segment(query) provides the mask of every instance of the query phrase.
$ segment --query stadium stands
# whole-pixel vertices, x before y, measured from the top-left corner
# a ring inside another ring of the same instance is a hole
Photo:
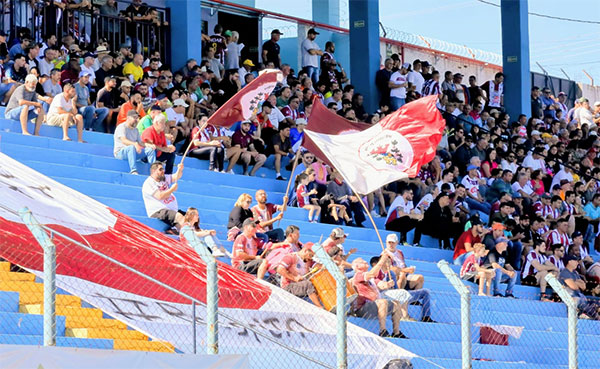
[[[40,137],[21,136],[17,123],[0,119],[0,151],[42,173],[146,224],[160,230],[164,229],[162,222],[146,217],[140,189],[148,168],[143,169],[140,176],[126,174],[126,163],[112,158],[112,135],[85,131],[86,144],[62,141],[60,128],[43,126]],[[536,301],[539,297],[539,288],[517,285],[514,293],[518,300],[474,296],[472,323],[499,324],[525,327],[519,339],[509,337],[509,346],[474,344],[474,368],[561,368],[567,365],[566,345],[567,325],[565,305]],[[410,264],[425,276],[425,287],[432,291],[432,317],[438,324],[407,321],[400,324],[409,340],[389,339],[394,343],[420,356],[414,363],[416,368],[460,368],[460,317],[459,300],[452,287],[439,271],[434,263],[441,259],[452,260],[452,251],[428,248],[402,247],[403,251]],[[228,212],[239,194],[264,188],[272,202],[281,201],[286,183],[274,180],[273,170],[262,168],[257,177],[235,176],[207,171],[208,162],[191,158],[185,160],[186,170],[177,195],[181,207],[194,206],[199,209],[202,227],[216,229],[219,239],[225,239]],[[66,346],[150,350],[163,350],[169,346],[148,341],[146,337],[112,320],[101,316],[101,312],[86,305],[73,296],[58,295],[58,314],[59,336],[57,344]],[[42,337],[41,310],[41,284],[35,283],[32,275],[8,272],[8,263],[0,263],[0,343],[41,344]],[[580,356],[585,363],[600,363],[599,333],[600,322],[579,320]],[[357,257],[367,258],[378,253],[380,248],[374,230],[367,228],[345,228],[350,235],[344,247],[359,249],[350,259]],[[282,226],[293,224],[300,226],[301,240],[316,242],[323,235],[328,235],[333,226],[305,222],[305,213],[300,209],[290,207],[282,221]],[[23,289],[8,289],[7,281],[18,284],[36,285],[39,293],[22,293]],[[350,318],[350,322],[375,332],[375,326],[362,319]],[[95,325],[77,325],[77,317],[83,315],[96,321]],[[410,316],[417,317],[420,306],[409,306]],[[116,333],[125,331],[129,339],[114,339]],[[473,333],[475,341],[480,331],[475,327]],[[224,242],[225,247],[231,249],[231,243]],[[267,178],[259,178],[262,172]],[[382,231],[383,237],[390,232]]]

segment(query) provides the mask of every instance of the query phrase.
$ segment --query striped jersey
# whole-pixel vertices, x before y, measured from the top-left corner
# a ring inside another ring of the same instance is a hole
[[[550,262],[560,270],[564,269],[564,263],[562,260],[562,259],[555,257],[557,256],[551,255],[548,259]]]
[[[422,96],[426,96],[433,95],[441,94],[441,86],[439,82],[432,79],[430,79],[424,83],[421,93]]]
[[[535,275],[538,271],[532,264],[534,260],[537,260],[540,264],[544,264],[546,262],[547,258],[545,255],[537,253],[535,250],[531,250],[533,251],[530,251],[526,258],[526,262],[522,273],[522,278],[525,278],[531,275]]]
[[[567,233],[561,233],[557,230],[556,229],[551,231],[549,237],[548,235],[548,240],[547,244],[550,245],[557,244],[561,244],[565,247],[565,251],[571,243],[571,240]]]

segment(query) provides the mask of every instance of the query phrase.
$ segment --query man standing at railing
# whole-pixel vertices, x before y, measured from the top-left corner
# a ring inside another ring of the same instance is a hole
[[[303,41],[301,45],[302,57],[302,68],[306,71],[307,75],[313,82],[315,84],[317,83],[319,75],[319,56],[323,56],[323,51],[319,47],[315,41],[316,37],[319,33],[313,28],[310,28],[307,33],[307,38]]]
[[[270,62],[274,63],[275,68],[279,68],[281,64],[280,47],[277,42],[278,42],[282,34],[278,29],[274,29],[271,33],[271,39],[265,42],[262,46],[262,61],[265,65]]]

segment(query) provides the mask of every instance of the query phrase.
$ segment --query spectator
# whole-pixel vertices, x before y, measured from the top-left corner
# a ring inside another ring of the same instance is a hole
[[[210,47],[206,53],[206,57],[203,61],[205,60],[208,64],[207,68],[215,73],[215,80],[218,84],[224,77],[225,69],[220,58],[218,56],[214,47]],[[237,73],[237,68],[235,68],[235,69]],[[228,72],[231,73],[231,71]]]
[[[454,265],[464,265],[465,259],[472,255],[474,250],[473,246],[482,242],[482,238],[487,234],[488,230],[485,229],[481,221],[478,217],[471,217],[470,221],[471,225],[471,228],[462,233],[455,244],[453,260],[454,260]]]
[[[218,245],[216,241],[216,232],[214,229],[208,230],[202,230],[199,226],[199,219],[198,209],[189,206],[185,214],[184,221],[184,225],[180,231],[179,238],[187,244],[186,240],[182,237],[186,227],[190,227],[199,239],[199,245],[204,248],[202,250],[195,247],[194,249],[199,255],[203,255],[207,251],[211,253],[215,257],[219,257],[226,256],[231,257],[231,254],[221,246]]]
[[[158,114],[153,120],[153,125],[145,129],[141,135],[141,139],[147,145],[145,146],[156,150],[156,160],[162,162],[166,163],[165,174],[168,179],[172,174],[175,157],[175,148],[172,144],[168,144],[165,134],[166,124],[166,117],[162,114]]]
[[[82,72],[86,72],[89,76],[89,82],[91,86],[96,87],[96,77],[95,72],[93,66],[95,59],[96,55],[92,53],[88,52],[83,55],[83,61],[84,59],[83,65],[82,63],[80,67]]]
[[[134,91],[131,95],[129,101],[128,101],[121,105],[118,114],[117,119],[117,123],[116,121],[117,126],[125,122],[127,119],[129,111],[135,111],[140,119],[146,116],[146,114],[143,108],[142,101],[142,97],[139,91]],[[136,120],[136,126],[137,124],[137,118]]]
[[[21,83],[19,84],[25,83],[25,80],[29,72],[29,67],[28,67],[25,55],[21,54],[17,54],[14,59],[13,65],[7,70],[6,75],[7,79],[9,83]]]
[[[227,47],[227,40],[226,36],[231,37],[231,31],[227,31],[223,32],[223,28],[220,24],[216,24],[213,29],[214,34],[210,36],[210,48],[214,49],[215,55],[220,63],[223,64],[224,62],[225,54]]]
[[[544,117],[543,110],[543,105],[540,96],[541,95],[539,87],[535,86],[533,86],[531,90],[531,113],[532,118],[538,119],[542,119]]]
[[[345,206],[346,212],[355,222],[346,224],[349,226],[365,227],[362,224],[366,219],[359,199],[348,185],[344,181],[339,172],[333,170],[330,176],[331,180],[327,186],[326,192],[331,196],[336,204],[340,204]]]
[[[251,74],[252,68],[256,67],[255,66],[255,64],[249,59],[247,59],[243,61],[242,66],[238,69],[239,77],[242,86],[246,86],[245,77],[247,74]]]
[[[18,85],[17,83],[10,81],[9,77],[5,75],[4,70],[0,62],[0,104],[5,105],[9,101],[11,96],[14,92]]]
[[[585,97],[579,98],[580,107],[575,110],[574,114],[574,118],[578,123],[579,126],[586,124],[591,128],[596,126],[593,121],[593,115],[590,108],[589,100]]]
[[[472,251],[468,257],[464,261],[460,270],[460,277],[467,281],[479,284],[478,296],[491,296],[491,285],[494,274],[493,270],[483,267],[483,261],[489,252],[482,243],[477,243],[472,246]],[[484,294],[484,285],[488,291]]]
[[[27,135],[31,135],[28,131],[27,124],[31,120],[35,119],[34,135],[38,135],[45,115],[42,105],[38,100],[51,104],[51,98],[40,96],[36,93],[35,89],[38,79],[33,75],[28,75],[25,79],[25,83],[15,89],[8,102],[4,114],[7,119],[18,121],[21,123],[22,134]]]
[[[223,140],[229,140],[229,137],[225,137],[223,134],[219,134],[217,128],[211,125],[206,126],[200,134],[198,131],[208,121],[208,117],[202,114],[199,123],[191,130],[191,137],[198,137],[193,140],[189,153],[190,157],[195,157],[201,159],[205,159],[208,155],[209,159],[209,170],[217,172],[224,172],[224,164],[225,150]]]
[[[225,58],[224,65],[225,69],[239,69],[240,53],[241,51],[240,44],[238,44],[239,38],[239,33],[236,31],[227,31],[226,30],[225,35],[226,37],[228,32],[229,32],[230,36],[229,42],[225,51]]]
[[[54,97],[51,102],[46,120],[47,124],[51,126],[61,126],[62,128],[64,141],[71,141],[68,135],[68,128],[73,125],[76,125],[78,140],[78,142],[84,142],[82,137],[83,125],[83,119],[81,115],[77,113],[77,109],[75,105],[75,97],[76,95],[74,87],[70,84],[66,84],[63,89],[64,92]]]
[[[384,252],[389,254],[390,258],[390,267],[396,276],[397,288],[409,290],[417,290],[422,289],[424,282],[424,277],[420,274],[415,274],[415,266],[407,267],[404,255],[401,250],[398,249],[399,241],[397,236],[395,233],[387,234],[386,241],[386,246]]]
[[[312,282],[305,277],[313,265],[314,252],[312,250],[312,244],[306,244],[300,251],[288,254],[283,257],[277,267],[277,272],[281,277],[281,288],[297,297],[303,298],[308,297],[315,306],[323,308]]]
[[[98,91],[96,105],[97,109],[107,108],[108,110],[106,121],[107,132],[113,132],[113,122],[118,119],[118,115],[121,110],[121,108],[119,92],[116,87],[117,85],[117,79],[113,76],[105,77],[104,85],[105,86]],[[141,108],[137,115],[144,114]]]
[[[504,296],[514,298],[513,291],[514,285],[516,284],[517,274],[515,269],[506,260],[507,257],[506,250],[508,246],[508,240],[504,239],[500,239],[500,242],[496,243],[495,247],[490,250],[484,262],[483,266],[486,268],[491,268],[494,270],[495,276],[493,280],[493,292],[494,296],[503,296],[500,292],[500,283],[508,278],[508,283]]]
[[[406,92],[408,85],[407,73],[410,67],[410,63],[404,63],[399,70],[393,73],[390,77],[389,83],[388,85],[390,89],[390,98],[391,104],[390,108],[394,111],[402,107],[405,103],[406,96]]]
[[[45,95],[53,98],[62,92],[62,88],[60,82],[60,78],[61,74],[60,70],[56,69],[52,69],[50,73],[50,78],[47,79],[43,84]]]
[[[434,238],[438,239],[440,243],[444,248],[451,249],[450,238],[455,238],[458,234],[460,224],[457,216],[453,215],[450,209],[450,198],[448,193],[441,192],[435,200],[425,212],[422,220],[420,226],[416,229],[414,243],[419,243],[421,233],[429,235]]]
[[[280,49],[278,42],[282,34],[278,29],[271,30],[271,38],[262,45],[262,60],[265,65],[272,61],[275,68],[279,68],[281,64]]]
[[[546,294],[547,282],[545,278],[548,273],[554,274],[556,276],[559,274],[559,269],[551,263],[547,264],[546,249],[546,244],[544,241],[535,243],[535,248],[527,254],[525,266],[522,272],[522,276],[521,283],[527,285],[539,285],[541,294],[540,299],[542,301],[550,301],[550,296]]]
[[[254,176],[257,170],[263,165],[266,160],[266,156],[258,152],[255,147],[253,141],[253,137],[249,134],[251,123],[250,121],[243,121],[239,130],[234,133],[232,137],[232,147],[227,152],[227,158],[229,161],[228,167],[226,171],[229,173],[233,173],[233,167],[241,157],[243,168],[243,174],[246,175]],[[248,168],[253,162],[255,163],[252,171],[248,174]]]
[[[9,58],[12,60],[16,60],[18,54],[25,54],[25,50],[29,47],[32,41],[30,37],[28,36],[24,36],[26,37],[22,37],[20,43],[17,43],[12,46],[9,50]]]
[[[407,232],[415,228],[423,218],[423,215],[416,212],[413,203],[413,190],[407,186],[400,191],[400,196],[396,197],[394,201],[389,207],[388,214],[385,225],[386,230],[398,232],[401,234],[400,242],[406,243],[407,239]]]
[[[149,114],[146,115],[138,121],[138,123],[137,128],[140,133],[140,136],[144,131],[146,129],[152,126],[154,120],[158,115],[162,114],[162,110],[160,106],[156,105],[153,105],[150,109]],[[137,92],[141,97],[141,93],[139,93],[139,91],[134,91],[134,93]],[[133,98],[133,94],[132,92],[132,96]]]
[[[296,196],[298,203],[298,207],[308,210],[308,221],[311,223],[318,223],[321,211],[321,207],[317,205],[311,203],[309,196],[318,194],[317,193],[316,187],[309,191],[307,187],[309,182],[309,178],[308,174],[304,173],[300,173],[296,178]]]
[[[255,220],[251,218],[246,218],[241,225],[242,231],[235,239],[233,246],[232,266],[245,272],[256,275],[259,269],[263,263],[267,262],[262,256],[258,254],[259,249],[262,248],[263,244],[262,240],[256,237],[257,227]]]
[[[285,210],[288,199],[287,196],[283,196],[283,205],[277,205],[267,202],[267,193],[263,190],[258,190],[255,194],[257,205],[253,206],[251,210],[252,212],[252,217],[258,221],[258,227],[260,232],[266,234],[271,241],[276,242],[281,242],[284,238],[284,231],[280,228],[274,228],[273,224],[279,221],[283,218],[283,214]],[[273,214],[278,211],[280,212],[277,216],[273,217]]]
[[[399,325],[400,319],[405,315],[405,311],[399,302],[382,298],[380,293],[373,280],[379,273],[384,264],[388,261],[389,256],[384,253],[377,264],[370,270],[367,262],[360,258],[355,259],[352,263],[352,267],[355,272],[353,280],[353,284],[357,292],[358,296],[351,309],[351,314],[359,317],[363,317],[369,319],[377,318],[379,322],[380,337],[389,337],[390,335],[386,328],[386,316],[392,314],[393,331],[391,337],[398,338],[407,338],[400,330]]]
[[[375,77],[375,83],[380,95],[379,106],[391,106],[390,99],[390,91],[389,82],[391,77],[393,73],[392,69],[393,67],[393,59],[387,58],[384,62],[384,68],[377,71]]]
[[[129,79],[130,83],[139,82],[141,81],[144,74],[143,69],[141,66],[143,62],[143,56],[140,54],[135,54],[132,61],[124,65],[123,70],[123,75]]]
[[[252,218],[252,211],[250,210],[250,206],[252,202],[252,197],[246,193],[242,193],[238,198],[235,203],[233,208],[230,213],[227,227],[228,229],[228,239],[234,238],[241,229],[243,224],[246,219]]]
[[[38,62],[39,66],[39,70],[41,75],[46,75],[50,76],[52,71],[55,67],[55,61],[57,57],[58,53],[54,48],[46,48],[43,55],[45,55]]]
[[[174,192],[178,189],[178,185],[177,181],[181,178],[183,167],[182,163],[178,164],[178,168],[175,174],[167,177],[162,162],[154,162],[150,167],[150,175],[144,182],[142,189],[142,193],[147,215],[149,217],[156,218],[164,222],[172,228],[168,231],[178,235],[180,229],[184,222],[184,215],[178,208],[178,204]],[[173,226],[178,230],[174,233]]]
[[[479,180],[478,173],[479,167],[472,164],[467,167],[468,173],[461,182],[465,187],[467,191],[467,196],[465,200],[471,210],[471,215],[475,215],[478,211],[483,222],[487,222],[489,212],[490,214],[491,206],[484,200],[479,191]]]
[[[136,127],[138,122],[139,116],[135,110],[130,110],[127,114],[125,122],[117,127],[114,134],[114,155],[116,159],[129,161],[130,174],[138,175],[137,161],[145,158],[150,165],[156,160],[156,153],[151,144],[145,143],[141,140],[140,134]]]
[[[113,61],[113,57],[109,55],[106,55],[101,58],[101,65],[99,69],[95,71],[96,77],[96,83],[98,88],[100,89],[104,87],[104,82],[105,78],[112,75]]]
[[[317,83],[319,76],[319,56],[323,56],[323,51],[319,47],[314,40],[319,33],[313,28],[310,28],[307,33],[307,38],[303,41],[301,45],[302,57],[302,66],[303,70],[307,72],[307,77],[311,79],[315,85]]]
[[[486,82],[480,88],[485,92],[486,102],[486,109],[488,112],[494,109],[501,110],[504,105],[503,83],[504,79],[504,75],[501,71],[495,74],[494,79]]]
[[[288,157],[292,157],[293,153],[290,138],[290,130],[289,126],[285,125],[281,125],[279,128],[279,132],[272,137],[272,143],[268,151],[272,151],[275,157],[274,166],[275,164],[276,180],[287,180],[281,174],[282,159]]]
[[[572,256],[567,256],[565,259],[566,264],[564,269],[560,271],[558,279],[561,284],[565,287],[571,296],[575,298],[580,313],[579,317],[585,319],[593,319],[600,320],[600,316],[597,305],[589,300],[583,293],[586,288],[586,283],[576,271],[579,264],[577,259]]]
[[[90,91],[88,86],[90,75],[88,72],[82,71],[79,74],[79,81],[75,85],[76,95],[77,93],[76,103],[79,113],[83,116],[84,122],[84,128],[87,130],[93,130],[97,132],[104,132],[104,121],[109,113],[109,108],[96,108],[91,104],[90,97]]]
[[[442,90],[441,85],[439,81],[440,77],[439,75],[439,71],[435,70],[431,73],[431,78],[426,80],[421,93],[422,96],[438,95],[442,93]]]

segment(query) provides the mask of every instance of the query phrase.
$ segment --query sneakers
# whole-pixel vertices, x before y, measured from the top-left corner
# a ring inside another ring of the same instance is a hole
[[[373,218],[381,218],[382,216],[374,210],[373,209],[370,213]]]
[[[276,180],[286,181],[288,179],[280,175],[276,177]]]
[[[226,256],[226,254],[222,252],[222,251],[218,249],[214,249],[213,251],[212,249],[212,254],[215,258],[222,257]]]
[[[417,321],[413,318],[409,316],[405,317],[404,317],[400,319],[400,321],[411,322],[415,322]]]
[[[232,170],[234,169],[232,169],[228,171],[224,171],[224,173],[230,174],[234,174],[236,173]]]
[[[518,299],[511,293],[507,293],[506,295],[505,293],[505,297],[509,298]]]
[[[133,171],[132,171],[128,174],[135,175],[139,175],[139,173],[135,170]]]
[[[389,337],[390,337],[390,335],[388,331],[384,329],[379,332],[379,336],[384,338]]]
[[[404,335],[400,330],[398,333],[395,333],[390,336],[393,338],[408,339],[408,337]]]

